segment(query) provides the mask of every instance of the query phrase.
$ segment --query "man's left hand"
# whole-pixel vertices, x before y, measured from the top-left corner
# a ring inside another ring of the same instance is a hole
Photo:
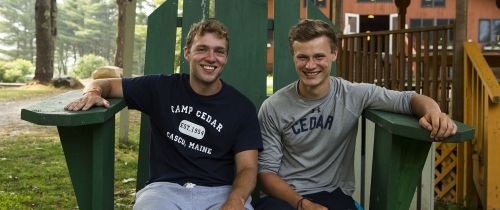
[[[457,127],[454,121],[445,113],[438,112],[432,111],[434,112],[429,112],[424,115],[424,116],[420,118],[419,123],[421,126],[429,130],[430,132],[430,137],[434,139],[439,141],[442,140],[447,137],[456,133],[457,129]]]

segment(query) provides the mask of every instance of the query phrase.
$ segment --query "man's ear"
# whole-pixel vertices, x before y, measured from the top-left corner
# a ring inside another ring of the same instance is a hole
[[[187,61],[188,59],[188,58],[190,51],[187,47],[184,47],[183,49],[184,53],[184,57]]]
[[[333,49],[332,56],[333,54],[333,59],[331,60],[336,61],[338,53],[338,51],[336,48],[334,51]]]

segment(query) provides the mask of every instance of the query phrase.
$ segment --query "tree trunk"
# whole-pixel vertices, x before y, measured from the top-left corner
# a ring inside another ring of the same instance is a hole
[[[54,66],[54,37],[57,33],[55,21],[56,22],[57,7],[56,6],[56,0],[36,0],[35,7],[36,40],[36,67],[34,79],[33,79],[35,83],[39,82],[43,84],[46,84],[50,82],[53,76]]]
[[[129,2],[129,0],[116,0],[116,3],[118,7],[118,12],[117,29],[116,46],[116,50],[114,62],[114,65],[123,68],[124,46],[125,29],[126,9],[127,5]]]

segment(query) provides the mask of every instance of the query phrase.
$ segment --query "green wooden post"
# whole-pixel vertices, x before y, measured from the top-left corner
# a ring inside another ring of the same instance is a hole
[[[415,189],[419,182],[424,164],[428,153],[431,146],[431,142],[424,142],[417,140],[404,138],[399,136],[393,135],[379,125],[376,125],[375,138],[377,142],[374,146],[372,177],[371,193],[373,193],[370,207],[377,209],[408,209],[410,205]]]
[[[200,0],[184,0],[183,3],[182,25],[181,48],[180,65],[182,73],[189,73],[189,67],[187,62],[183,56],[183,49],[186,43],[186,36],[189,31],[192,24],[201,20],[204,18],[209,18],[209,6],[210,2],[209,0],[205,0],[205,5],[202,6]]]
[[[243,1],[225,0],[215,0],[215,18],[221,21],[228,27],[229,33],[229,47],[228,62],[225,66],[222,75],[222,79],[236,88],[249,98],[258,109],[266,97],[266,65],[267,21],[267,0],[247,0]]]
[[[412,198],[419,182],[426,158],[433,140],[429,137],[429,131],[420,127],[418,121],[414,116],[371,110],[367,110],[363,115],[368,119],[375,123],[375,140],[373,156],[371,188],[370,197],[370,209],[385,209],[404,210],[409,209]],[[462,123],[456,121],[458,128],[458,133],[442,141],[448,143],[460,143],[474,138],[474,129]]]
[[[320,9],[316,6],[315,5],[313,0],[307,0],[307,17],[311,19],[318,19],[324,21],[330,25],[335,31],[337,29],[330,19],[323,14]],[[331,68],[331,74],[332,76],[336,76],[336,63],[335,61]]]
[[[300,15],[300,1],[278,0],[274,0],[274,27],[273,31],[274,45],[273,80],[273,92],[275,92],[281,88],[289,84],[297,79],[292,55],[290,51],[288,40],[288,35],[290,28],[298,22]]]
[[[80,209],[113,209],[114,205],[114,136],[115,114],[125,107],[125,102],[121,99],[110,99],[110,109],[94,108],[88,111],[76,112],[69,112],[64,110],[65,105],[81,96],[81,91],[72,91],[48,99],[44,101],[21,110],[21,119],[41,125],[48,125],[57,126],[59,133],[70,176],[77,199],[78,205]]]

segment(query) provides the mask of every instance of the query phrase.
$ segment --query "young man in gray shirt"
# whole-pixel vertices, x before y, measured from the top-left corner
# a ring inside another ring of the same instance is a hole
[[[359,117],[364,109],[376,109],[400,113],[413,114],[419,117],[421,126],[431,131],[431,136],[438,140],[456,133],[456,125],[446,114],[442,113],[436,102],[430,98],[410,91],[404,92],[390,90],[370,84],[358,84],[330,76],[331,66],[337,55],[337,40],[334,32],[327,23],[317,20],[302,20],[290,30],[289,42],[299,80],[292,83],[276,92],[263,103],[259,112],[259,119],[263,138],[264,150],[259,155],[259,176],[265,196],[259,201],[256,209],[357,209],[351,196],[354,190],[354,149]]]

